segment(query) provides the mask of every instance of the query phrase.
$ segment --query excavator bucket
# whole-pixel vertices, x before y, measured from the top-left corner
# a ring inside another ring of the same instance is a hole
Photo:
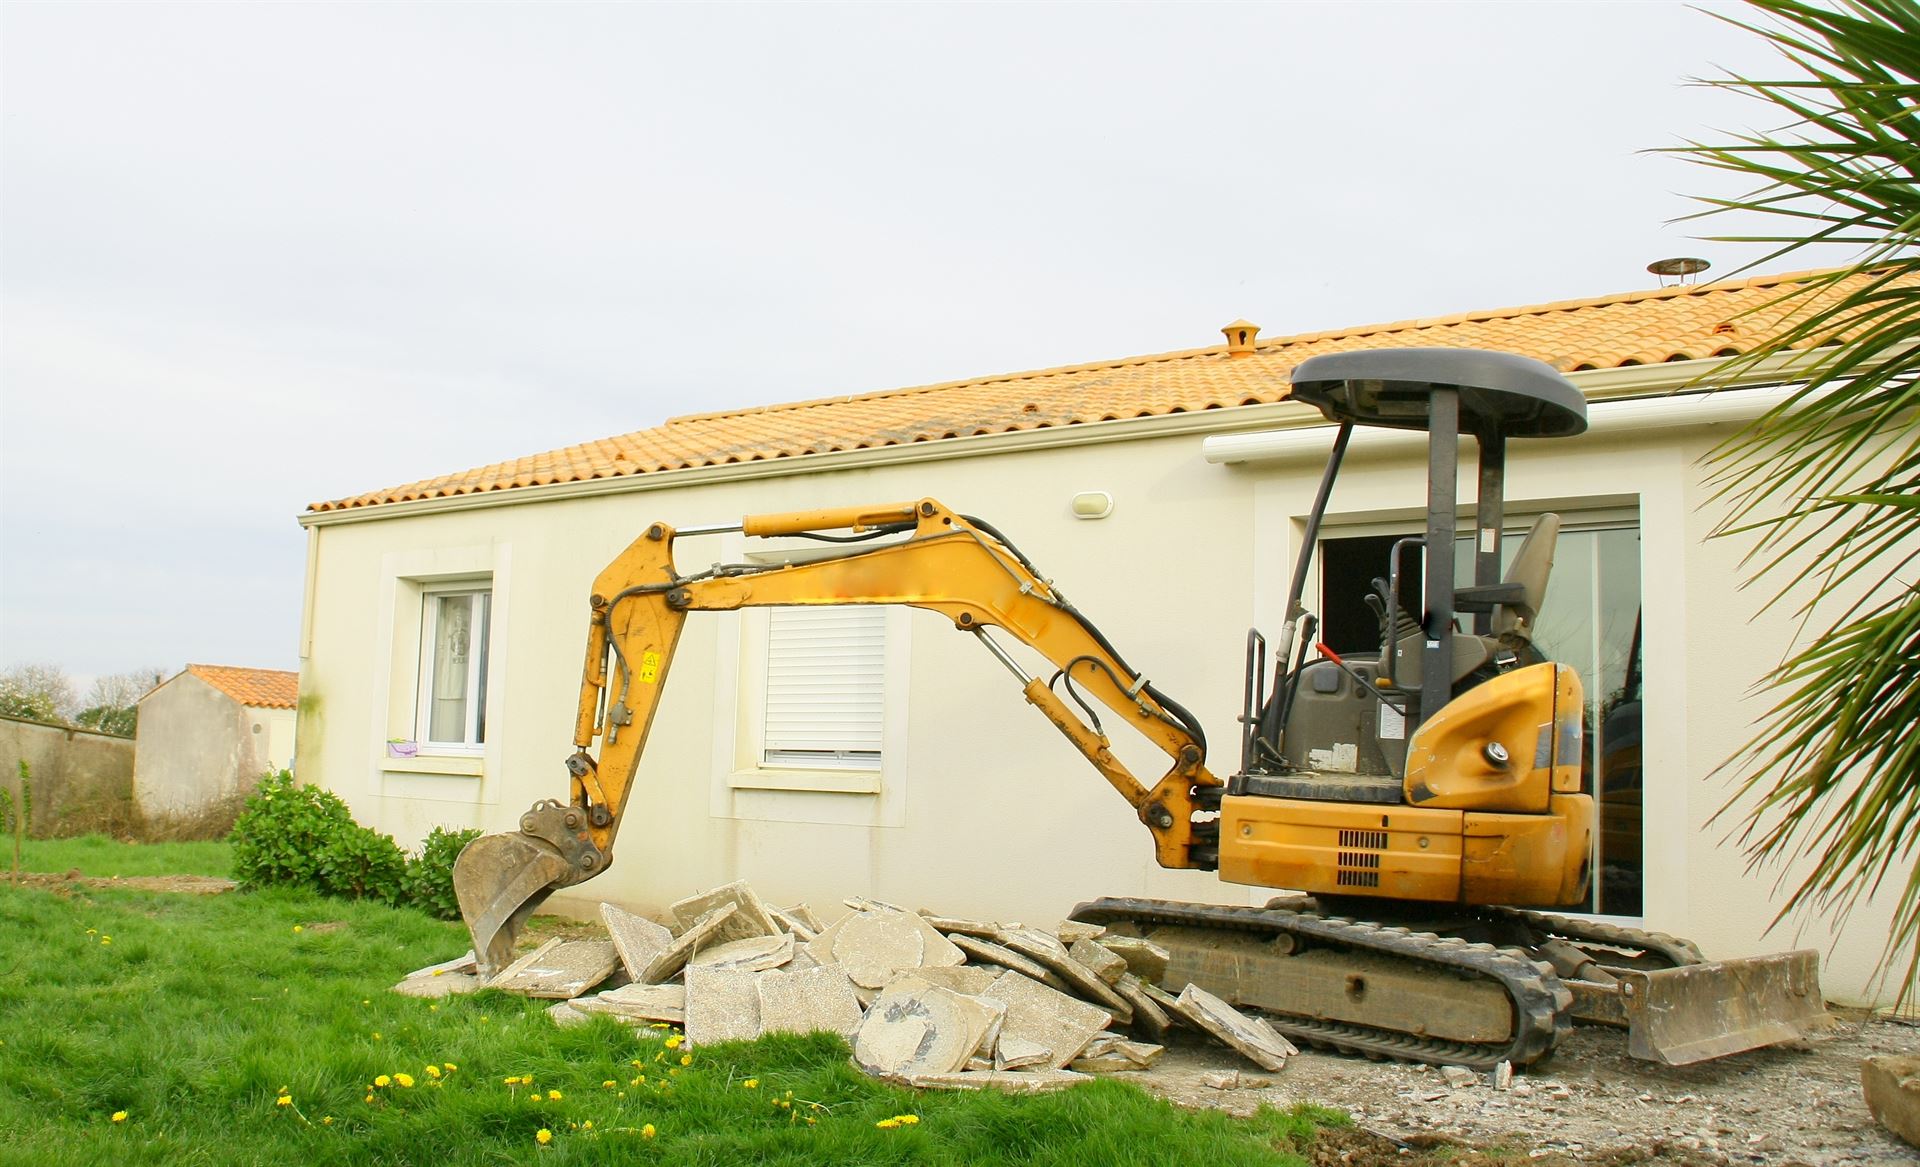
[[[468,926],[481,976],[490,978],[511,963],[514,943],[523,923],[573,869],[553,845],[523,833],[485,835],[472,841],[461,852],[454,865],[453,884],[462,915]]]
[[[1574,982],[1576,1017],[1628,1028],[1628,1052],[1634,1057],[1674,1065],[1684,1065],[1802,1038],[1828,1020],[1819,983],[1817,951],[1800,950],[1775,955],[1687,965],[1650,972],[1611,970],[1618,979],[1613,985]]]

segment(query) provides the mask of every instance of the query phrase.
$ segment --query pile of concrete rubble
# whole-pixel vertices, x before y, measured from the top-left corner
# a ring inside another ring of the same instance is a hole
[[[419,971],[395,987],[399,992],[434,996],[486,987],[560,1001],[551,1012],[562,1025],[602,1012],[639,1024],[681,1025],[691,1045],[755,1038],[765,1033],[831,1030],[849,1039],[857,1063],[869,1074],[922,1087],[1045,1090],[1103,1073],[1149,1068],[1161,1054],[1166,1033],[1177,1023],[1216,1038],[1267,1070],[1277,1070],[1296,1049],[1264,1022],[1189,984],[1175,996],[1161,987],[1169,955],[1147,939],[1108,934],[1099,926],[1063,920],[1053,931],[910,912],[875,900],[850,900],[848,913],[825,927],[805,904],[782,910],[765,904],[743,880],[673,904],[671,928],[604,903],[600,910],[612,941],[551,940],[484,982],[473,972],[472,956]]]

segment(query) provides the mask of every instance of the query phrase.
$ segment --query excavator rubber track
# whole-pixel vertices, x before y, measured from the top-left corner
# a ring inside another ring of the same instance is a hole
[[[1519,951],[1410,929],[1287,909],[1231,906],[1129,898],[1103,898],[1076,907],[1072,919],[1111,927],[1127,923],[1145,927],[1173,925],[1287,938],[1304,947],[1352,951],[1393,958],[1432,970],[1435,992],[1443,992],[1450,979],[1466,977],[1495,981],[1505,993],[1512,1010],[1512,1032],[1505,1042],[1466,1042],[1438,1039],[1411,1032],[1264,1010],[1263,1015],[1279,1031],[1295,1041],[1369,1057],[1490,1069],[1504,1061],[1520,1067],[1545,1057],[1571,1026],[1572,993],[1554,974]]]
[[[1692,941],[1665,934],[1523,909],[1495,907],[1479,909],[1475,913],[1485,919],[1518,925],[1541,937],[1565,940],[1581,946],[1598,945],[1601,950],[1586,949],[1604,967],[1669,968],[1705,963],[1705,957]],[[1611,959],[1608,950],[1615,952],[1639,952],[1642,956],[1628,964]]]

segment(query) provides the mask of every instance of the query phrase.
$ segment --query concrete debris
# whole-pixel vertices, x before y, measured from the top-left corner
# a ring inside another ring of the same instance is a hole
[[[862,1008],[843,969],[836,965],[822,965],[800,970],[771,970],[756,978],[760,1024],[762,1033],[831,1031],[851,1039],[861,1026]]]
[[[996,1070],[917,1075],[909,1079],[908,1084],[919,1088],[976,1090],[993,1089],[1016,1094],[1029,1094],[1049,1092],[1092,1080],[1090,1075],[1064,1070]]]
[[[607,941],[569,941],[556,938],[516,961],[491,979],[486,986],[531,997],[567,1000],[582,995],[605,980],[618,962],[615,946]]]
[[[474,974],[477,970],[477,961],[471,949],[467,953],[453,960],[425,967],[408,974],[406,979],[439,976],[450,974]]]
[[[641,983],[663,983],[684,968],[694,953],[704,946],[719,943],[721,931],[737,910],[737,906],[729,902],[711,910],[690,925],[666,948],[659,952],[634,980]]]
[[[1068,951],[1072,958],[1095,973],[1100,979],[1109,985],[1116,985],[1122,975],[1129,971],[1129,967],[1124,959],[1097,941],[1089,938],[1083,938],[1071,942]]]
[[[1469,1088],[1477,1084],[1479,1077],[1477,1073],[1469,1068],[1455,1065],[1448,1065],[1440,1068],[1440,1073],[1449,1086],[1454,1089],[1464,1089]]]
[[[1122,958],[1126,963],[1129,972],[1141,980],[1153,984],[1160,984],[1166,978],[1170,957],[1165,948],[1146,938],[1111,935],[1100,938],[1101,946]]]
[[[761,1034],[760,999],[756,973],[748,970],[688,966],[684,974],[686,993],[685,1030],[688,1041],[697,1047],[725,1041],[752,1040]]]
[[[575,1008],[589,1012],[601,1012],[636,1021],[681,1024],[685,1021],[686,988],[679,984],[656,985],[635,983],[575,999],[572,1003]]]
[[[670,909],[681,934],[690,929],[707,913],[730,903],[735,909],[712,940],[715,944],[758,936],[777,935],[782,931],[764,904],[745,881],[736,881],[707,892],[674,903]]]
[[[1861,1066],[1862,1085],[1868,1109],[1875,1121],[1907,1143],[1920,1146],[1920,1057],[1877,1056],[1863,1059]]]
[[[1159,1043],[1176,1021],[1212,1035],[1267,1069],[1279,1069],[1295,1049],[1269,1025],[1190,985],[1174,998],[1145,975],[1164,974],[1167,954],[1158,944],[1066,920],[1057,932],[913,912],[870,898],[849,899],[849,913],[824,928],[806,904],[771,908],[742,880],[672,905],[673,928],[603,903],[601,913],[612,942],[552,940],[516,961],[486,986],[563,1000],[549,1012],[557,1024],[575,1025],[602,1014],[629,1024],[680,1024],[694,1046],[781,1033],[835,1032],[850,1039],[858,1065],[876,1076],[929,1088],[1035,1091],[1059,1088],[1098,1074],[1150,1068],[1164,1051]],[[404,994],[437,996],[478,987],[469,956],[420,970],[395,988]],[[1267,1082],[1235,1074],[1207,1085],[1226,1090]],[[1129,1026],[1132,1037],[1107,1029],[1115,1024]]]
[[[1106,930],[1105,926],[1067,919],[1059,922],[1052,932],[1060,942],[1070,947],[1083,940],[1092,940],[1105,936]]]
[[[1203,1074],[1200,1079],[1202,1085],[1214,1089],[1223,1091],[1240,1088],[1240,1075],[1237,1071],[1211,1072]]]
[[[484,980],[473,973],[455,972],[427,975],[413,974],[392,987],[394,992],[416,998],[433,999],[474,992],[487,985]]]
[[[1492,1083],[1494,1090],[1505,1091],[1512,1089],[1514,1070],[1511,1062],[1504,1060],[1496,1064],[1492,1074]]]
[[[689,959],[689,965],[699,967],[761,971],[780,967],[791,962],[795,949],[795,937],[790,933],[774,936],[759,936],[726,942],[697,952]]]
[[[1286,1059],[1299,1051],[1291,1043],[1275,1031],[1266,1021],[1243,1013],[1211,993],[1189,983],[1176,1000],[1176,1008],[1182,1016],[1234,1048],[1265,1069],[1276,1071],[1282,1068]]]
[[[1010,1036],[1045,1047],[1052,1052],[1052,1068],[1064,1068],[1112,1018],[1106,1010],[1060,992],[1016,972],[1009,971],[1000,975],[982,995],[1005,1002],[1008,1014],[1002,1030],[1003,1039]]]
[[[962,1072],[988,1030],[993,1015],[980,1001],[909,976],[879,994],[858,1030],[853,1045],[855,1061],[868,1072],[883,1077],[910,1079],[922,1075]]]

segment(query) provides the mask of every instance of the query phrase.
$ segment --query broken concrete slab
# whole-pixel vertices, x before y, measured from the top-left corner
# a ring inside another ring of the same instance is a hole
[[[766,910],[779,929],[792,935],[799,941],[809,941],[818,935],[819,930],[809,925],[801,918],[784,909],[766,904]]]
[[[754,1040],[761,1031],[757,974],[751,971],[688,966],[685,972],[685,1031],[688,1041],[698,1047],[719,1042]]]
[[[425,999],[434,999],[474,992],[487,985],[483,979],[472,973],[453,972],[427,975],[412,975],[394,985],[391,991],[407,996]]]
[[[833,935],[831,951],[835,962],[841,965],[855,984],[876,989],[884,987],[901,971],[920,967],[925,951],[925,940],[920,930],[912,925],[902,913],[880,912],[858,912],[828,931]]]
[[[950,936],[956,934],[991,940],[1002,931],[1002,924],[940,915],[923,911],[919,914],[931,926],[943,934]]]
[[[979,1001],[907,975],[878,995],[859,1028],[853,1044],[855,1061],[871,1074],[907,1079],[926,1074],[942,1074],[960,1071],[974,1054],[991,1022],[991,1014]]]
[[[860,1029],[863,1013],[852,984],[838,965],[823,965],[795,971],[780,969],[765,972],[756,979],[761,1032],[808,1033],[818,1031],[834,1032],[850,1039]]]
[[[1127,961],[1091,938],[1082,938],[1072,942],[1068,949],[1070,956],[1093,972],[1108,985],[1115,985],[1123,974],[1129,971]]]
[[[569,941],[556,938],[511,964],[488,982],[487,987],[538,998],[572,999],[605,981],[619,960],[615,948],[611,942],[584,940]]]
[[[1095,1073],[1126,1072],[1150,1068],[1164,1052],[1164,1047],[1158,1044],[1135,1042],[1110,1033],[1094,1037],[1068,1067],[1082,1072]]]
[[[1202,1085],[1218,1090],[1247,1089],[1262,1089],[1271,1085],[1273,1080],[1263,1077],[1243,1074],[1236,1070],[1203,1074],[1200,1079]]]
[[[1287,1058],[1299,1052],[1290,1042],[1277,1033],[1265,1020],[1247,1015],[1213,994],[1189,983],[1176,1000],[1176,1009],[1181,1016],[1215,1036],[1265,1069],[1280,1070]]]
[[[786,908],[777,910],[801,923],[807,930],[815,935],[823,931],[825,927],[811,907],[805,902],[800,902]]]
[[[707,913],[730,903],[736,909],[727,919],[715,939],[716,943],[758,936],[778,934],[781,930],[762,902],[745,880],[738,880],[701,894],[678,901],[669,908],[682,935]]]
[[[963,934],[954,934],[949,938],[970,959],[1019,973],[1063,992],[1071,992],[1071,986],[1044,965],[997,943]]]
[[[645,981],[645,971],[659,955],[673,946],[674,938],[672,932],[664,926],[604,901],[600,906],[601,917],[629,977],[636,982]]]
[[[448,961],[418,969],[408,974],[405,979],[410,979],[451,974],[472,974],[477,972],[477,961],[472,950],[468,950],[464,955]]]
[[[1920,1057],[1877,1056],[1864,1059],[1861,1068],[1863,1093],[1871,1116],[1883,1127],[1910,1144],[1920,1146]]]
[[[588,1023],[591,1019],[590,1014],[576,1009],[571,1001],[563,1000],[557,1002],[546,1010],[548,1016],[557,1027],[570,1027]]]
[[[1106,1010],[1062,993],[1020,973],[1009,971],[1000,975],[982,995],[1006,1003],[1008,1013],[1001,1032],[1003,1041],[1010,1037],[1045,1047],[1051,1051],[1053,1068],[1065,1067],[1112,1019]]]
[[[918,1088],[971,1090],[992,1089],[1015,1094],[1030,1094],[1054,1091],[1092,1080],[1092,1076],[1065,1070],[996,1070],[917,1075],[909,1079],[909,1084]]]
[[[795,951],[795,937],[791,934],[783,933],[778,935],[760,936],[725,942],[696,952],[689,959],[688,965],[711,968],[729,968],[759,971],[777,968],[790,962]]]
[[[1064,944],[1070,947],[1080,940],[1092,940],[1104,936],[1107,930],[1104,926],[1067,919],[1059,922],[1054,931],[1054,935]]]
[[[1177,997],[1150,981],[1138,980],[1137,989],[1164,1012],[1170,1020],[1191,1028],[1200,1029],[1198,1025],[1180,1011]]]
[[[716,937],[738,909],[730,902],[713,909],[701,916],[664,949],[634,978],[636,982],[655,984],[662,983],[682,969],[693,954],[703,947],[717,942]]]
[[[685,1019],[686,990],[683,984],[657,985],[635,983],[593,995],[576,998],[572,1003],[575,1008],[590,1012],[604,1012],[638,1021],[658,1021],[681,1025]]]
[[[1041,964],[1067,982],[1074,994],[1096,1003],[1109,1011],[1117,1021],[1125,1022],[1131,1019],[1131,1006],[1103,980],[1085,965],[1073,958],[1066,946],[1053,936],[1036,928],[1007,929],[1000,940],[1004,946]]]
[[[1006,1034],[1003,1030],[996,1045],[995,1058],[995,1068],[1002,1070],[1018,1069],[1040,1065],[1052,1066],[1052,1051],[1039,1043]]]
[[[1442,1076],[1450,1088],[1458,1090],[1473,1087],[1479,1082],[1479,1074],[1473,1070],[1462,1066],[1448,1065],[1440,1067]]]
[[[1103,947],[1119,956],[1126,962],[1128,971],[1143,981],[1158,985],[1167,975],[1170,956],[1165,948],[1146,938],[1110,935],[1101,938],[1099,942]]]
[[[974,965],[924,967],[914,970],[912,974],[932,983],[966,995],[980,995],[993,981],[999,972]]]
[[[1157,1041],[1161,1041],[1173,1026],[1167,1013],[1155,999],[1147,993],[1142,982],[1131,973],[1124,974],[1114,986],[1115,991],[1127,1001],[1134,1011],[1128,1028],[1136,1034]]]

